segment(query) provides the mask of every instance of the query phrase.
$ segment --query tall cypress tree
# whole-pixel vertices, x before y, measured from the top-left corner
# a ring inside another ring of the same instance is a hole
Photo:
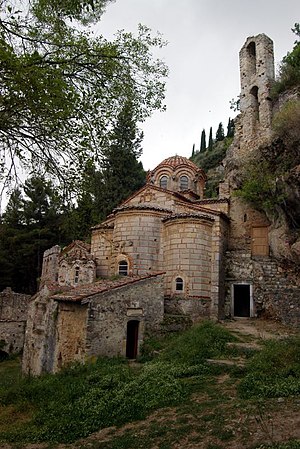
[[[192,153],[191,157],[193,158],[195,154],[195,144],[194,142],[192,149]]]
[[[224,140],[225,136],[224,134],[224,130],[222,122],[220,122],[216,133],[216,141],[220,141]]]
[[[208,150],[211,151],[213,147],[213,143],[212,132],[212,127],[210,127],[209,139],[208,146]]]
[[[230,118],[229,117],[227,128],[227,133],[226,137],[233,137],[234,135],[234,120]]]
[[[206,136],[205,129],[203,129],[201,135],[200,152],[204,152],[206,149]]]

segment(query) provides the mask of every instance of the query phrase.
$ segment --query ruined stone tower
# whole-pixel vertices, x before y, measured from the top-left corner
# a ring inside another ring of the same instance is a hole
[[[241,85],[240,108],[242,116],[242,140],[240,143],[246,151],[251,150],[252,145],[255,138],[255,146],[267,142],[270,136],[272,113],[272,105],[270,97],[270,89],[274,79],[274,64],[273,41],[263,33],[256,36],[247,38],[245,43],[240,52],[240,69]]]

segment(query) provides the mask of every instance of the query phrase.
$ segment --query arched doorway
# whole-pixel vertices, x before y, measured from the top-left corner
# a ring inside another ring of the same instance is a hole
[[[126,357],[130,359],[134,359],[137,357],[138,347],[138,339],[139,321],[135,320],[129,320],[127,324],[127,329],[126,350]]]

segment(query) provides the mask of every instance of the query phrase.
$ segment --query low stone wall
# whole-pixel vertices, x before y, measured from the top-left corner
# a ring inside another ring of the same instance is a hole
[[[226,293],[225,308],[226,316],[231,316],[231,303],[232,299],[231,288],[232,284],[241,283],[241,282],[248,283],[252,286],[253,294],[254,312],[255,316],[265,316],[269,318],[278,320],[285,324],[291,325],[296,327],[300,325],[300,279],[293,266],[281,266],[279,262],[275,259],[270,257],[252,257],[249,253],[241,251],[228,251],[226,259]]]
[[[0,349],[10,354],[21,352],[23,348],[28,306],[30,295],[22,294],[13,292],[11,288],[7,288],[0,293],[0,341],[2,341]]]

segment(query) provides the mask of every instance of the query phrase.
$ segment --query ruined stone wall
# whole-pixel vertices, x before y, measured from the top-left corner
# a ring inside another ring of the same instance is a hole
[[[0,293],[0,341],[2,341],[1,348],[4,351],[11,354],[21,352],[23,348],[28,305],[30,299],[30,295],[22,294],[13,292],[11,288],[7,288]]]
[[[57,315],[56,342],[55,354],[54,358],[53,371],[57,371],[62,367],[74,362],[84,362],[85,358],[86,331],[87,317],[87,307],[80,304],[63,302],[60,302],[58,306]]]
[[[49,298],[49,290],[45,286],[31,301],[28,308],[28,315],[25,336],[24,349],[22,363],[22,369],[25,374],[35,375],[39,375],[44,372],[52,372],[54,365],[54,357],[56,345],[56,324],[58,313],[58,303]]]
[[[139,325],[138,348],[142,344],[145,333],[156,332],[159,328],[160,323],[163,319],[163,281],[162,276],[155,277],[143,280],[129,286],[125,286],[100,295],[95,295],[89,303],[86,345],[86,354],[89,356],[126,356],[126,339],[127,325],[128,321],[133,320],[139,321]]]
[[[271,134],[272,104],[270,97],[270,90],[274,77],[274,59],[273,44],[272,40],[263,34],[252,37],[249,37],[240,52],[240,70],[241,84],[240,109],[243,116],[242,123],[243,128],[242,135],[242,144],[240,149],[245,151],[249,146],[253,145],[253,137],[257,138],[255,144],[262,143],[270,138]]]
[[[60,245],[57,245],[45,251],[43,257],[42,273],[41,276],[40,287],[42,287],[46,284],[49,284],[57,282],[58,276],[58,266],[59,258],[61,251]]]
[[[226,255],[226,293],[225,310],[227,316],[232,316],[232,285],[238,283],[246,283],[252,285],[253,296],[254,316],[264,316],[270,318],[277,319],[284,323],[299,327],[300,323],[300,278],[291,270],[287,267],[281,266],[279,262],[272,258],[268,257],[251,257],[251,254],[245,250],[238,251],[229,251]]]

